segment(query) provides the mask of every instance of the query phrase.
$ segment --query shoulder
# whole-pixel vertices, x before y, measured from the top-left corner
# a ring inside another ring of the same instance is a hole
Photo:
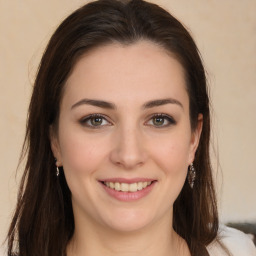
[[[232,255],[233,256],[256,256],[256,248],[253,243],[251,239],[245,234],[242,232],[238,230],[221,225],[219,231],[219,240],[229,251]],[[222,256],[226,255],[224,250],[221,247],[220,243],[216,241],[214,241],[209,245],[208,244],[207,249],[210,255],[211,256]]]

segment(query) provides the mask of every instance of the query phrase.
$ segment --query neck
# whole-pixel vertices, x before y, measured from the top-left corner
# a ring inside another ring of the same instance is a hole
[[[162,256],[173,256],[180,255],[189,256],[190,254],[186,243],[172,228],[172,221],[170,218],[167,223],[167,220],[158,222],[139,230],[127,232],[113,230],[105,226],[104,227],[100,226],[95,227],[94,223],[92,221],[84,223],[86,225],[76,225],[75,231],[74,235],[69,244],[67,250],[67,255],[70,256],[125,256],[135,256],[139,255],[148,256],[153,256],[157,255]]]

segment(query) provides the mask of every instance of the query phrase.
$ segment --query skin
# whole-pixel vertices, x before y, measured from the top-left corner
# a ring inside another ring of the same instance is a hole
[[[189,100],[186,88],[183,69],[180,63],[163,49],[152,42],[141,41],[131,45],[112,44],[95,49],[83,56],[77,63],[66,84],[60,108],[59,124],[57,134],[52,131],[51,142],[54,155],[57,159],[57,165],[63,166],[67,182],[72,194],[72,200],[75,222],[75,232],[67,249],[68,255],[107,255],[131,256],[136,255],[190,255],[187,245],[183,239],[176,234],[172,228],[172,214],[173,204],[180,192],[187,176],[188,167],[193,161],[200,137],[202,126],[202,115],[198,117],[198,127],[192,132],[189,116]],[[144,177],[156,180],[153,188],[150,193],[141,199],[129,202],[124,202],[116,199],[107,194],[99,180],[115,177],[130,178]],[[89,99],[98,100],[114,104],[114,109],[105,106],[94,106],[82,99]],[[167,98],[172,100],[168,103],[157,106],[145,106],[148,102]],[[100,119],[87,118],[92,114],[101,114]],[[157,114],[165,114],[159,119],[153,116]]]

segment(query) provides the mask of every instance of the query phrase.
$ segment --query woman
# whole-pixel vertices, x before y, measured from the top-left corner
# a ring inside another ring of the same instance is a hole
[[[53,35],[41,60],[31,100],[23,156],[27,155],[27,162],[20,189],[17,207],[8,235],[9,246],[8,255],[68,255],[161,255],[214,255],[219,249],[224,256],[230,253],[217,234],[219,227],[215,194],[212,178],[209,154],[210,121],[209,106],[204,69],[194,41],[182,25],[168,13],[156,5],[139,0],[127,1],[103,0],[88,4],[74,12],[61,24]],[[246,256],[247,245],[244,250]]]

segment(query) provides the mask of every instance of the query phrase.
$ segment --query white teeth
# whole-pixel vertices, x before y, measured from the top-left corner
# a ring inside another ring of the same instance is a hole
[[[116,183],[110,182],[104,182],[104,184],[108,187],[118,191],[127,192],[135,192],[143,189],[150,185],[152,182],[148,181],[150,182],[142,182],[127,184],[129,183],[122,183],[114,182]]]
[[[142,190],[143,188],[143,183],[142,182],[138,182],[137,184],[137,188],[138,190]]]
[[[118,184],[116,181],[114,189],[118,191],[122,190],[121,189],[121,186],[119,182]]]
[[[138,188],[137,183],[133,183],[129,185],[129,191],[132,192],[136,192],[137,190],[137,186]]]
[[[126,192],[130,191],[129,190],[129,184],[125,183],[121,183],[121,191]]]
[[[115,184],[112,182],[110,182],[110,188],[115,188]]]

